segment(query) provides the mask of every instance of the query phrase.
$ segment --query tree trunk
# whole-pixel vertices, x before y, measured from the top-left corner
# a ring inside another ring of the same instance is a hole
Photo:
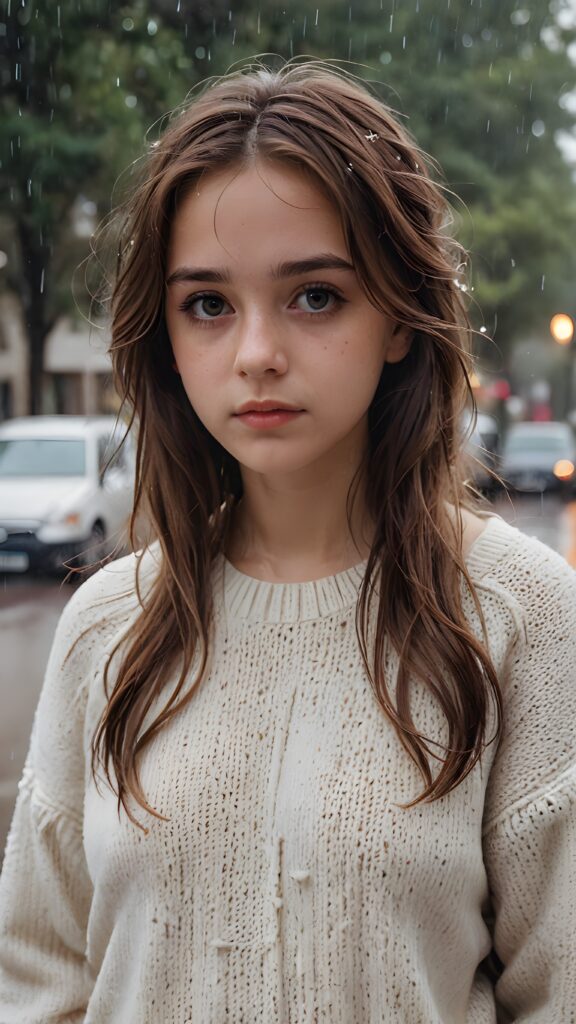
[[[45,342],[52,325],[47,318],[45,285],[51,254],[51,247],[41,242],[38,231],[30,227],[25,221],[21,220],[18,226],[24,282],[22,299],[25,325],[28,337],[28,414],[35,415],[41,413],[44,408],[45,381],[44,366]]]

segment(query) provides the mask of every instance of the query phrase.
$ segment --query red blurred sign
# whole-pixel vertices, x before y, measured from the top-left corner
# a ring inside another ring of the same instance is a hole
[[[510,386],[507,380],[503,378],[499,378],[492,382],[489,389],[492,397],[501,400],[505,400],[510,396],[511,392]]]

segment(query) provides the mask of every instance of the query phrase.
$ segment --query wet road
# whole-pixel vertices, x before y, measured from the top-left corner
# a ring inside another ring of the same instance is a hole
[[[19,577],[0,577],[0,705],[2,712],[0,719],[0,861],[2,856],[17,789],[27,750],[34,711],[37,703],[45,665],[55,627],[60,613],[73,591],[73,587],[56,581],[42,581]],[[527,534],[535,536],[562,554],[576,567],[576,502],[565,504],[552,497],[530,497],[512,502],[501,497],[494,502],[495,510],[507,520]]]

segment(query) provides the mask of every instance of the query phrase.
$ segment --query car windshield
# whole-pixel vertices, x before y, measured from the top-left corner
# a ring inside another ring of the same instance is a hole
[[[20,439],[0,439],[0,478],[68,477],[73,476],[83,476],[85,472],[85,443],[82,439],[22,438]]]
[[[509,454],[529,452],[558,453],[558,454],[566,452],[568,445],[566,437],[555,435],[549,436],[533,434],[511,435],[507,441],[505,447],[505,453]]]

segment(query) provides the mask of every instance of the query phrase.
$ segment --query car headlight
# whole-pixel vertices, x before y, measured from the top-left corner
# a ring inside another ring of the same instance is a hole
[[[560,480],[570,480],[574,474],[575,468],[574,464],[569,459],[561,459],[556,462],[553,468],[554,475]]]
[[[64,514],[57,514],[49,518],[47,524],[54,526],[71,526],[75,527],[81,524],[81,515],[77,512],[71,512]]]

